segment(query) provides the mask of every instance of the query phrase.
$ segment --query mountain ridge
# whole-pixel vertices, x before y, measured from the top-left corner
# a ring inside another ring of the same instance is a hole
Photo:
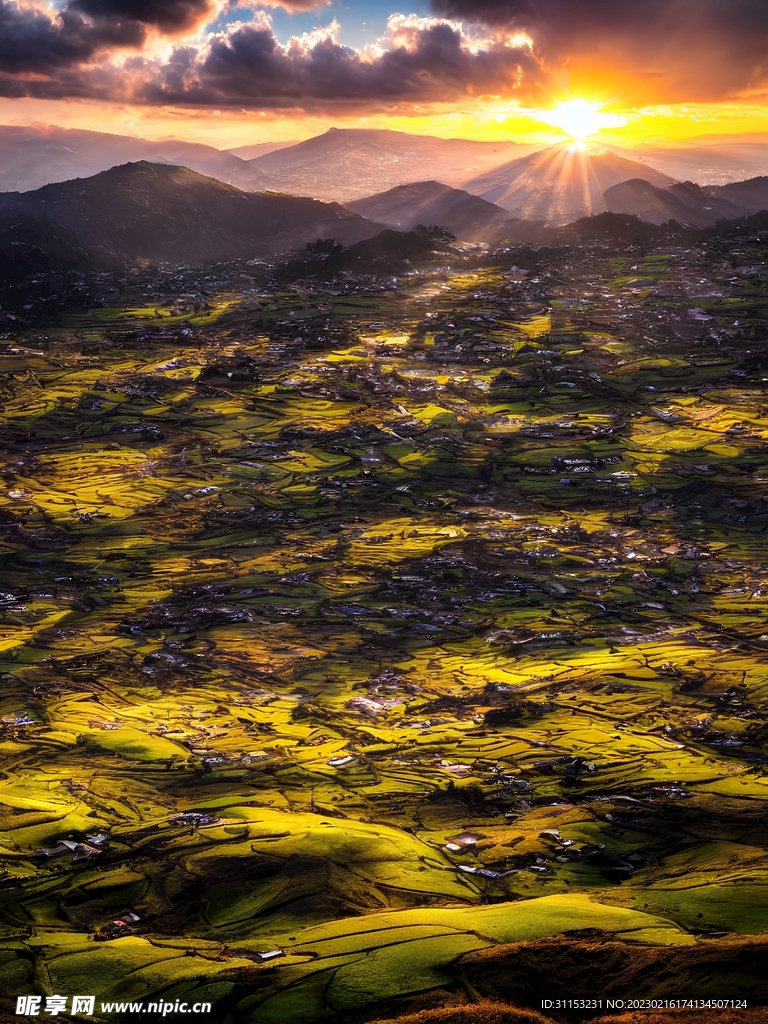
[[[97,253],[105,266],[131,265],[144,258],[156,262],[189,263],[260,255],[291,248],[317,237],[337,237],[341,242],[351,243],[375,235],[382,227],[336,204],[270,192],[248,192],[190,169],[143,162],[124,164],[88,178],[48,184],[33,192],[0,194],[0,219],[19,218],[23,221],[46,220],[60,229],[87,253]]]
[[[469,242],[495,242],[508,235],[515,222],[503,209],[463,190],[456,189],[436,180],[399,185],[389,190],[347,203],[346,208],[393,229],[409,231],[419,225],[436,225],[448,231],[461,240]]]
[[[768,177],[760,177],[722,186],[703,187],[693,182],[677,182],[666,188],[660,188],[641,178],[631,179],[617,184],[606,190],[604,197],[607,208],[612,213],[636,215],[646,222],[658,225],[674,220],[701,229],[714,226],[719,220],[736,220],[768,208]]]
[[[122,165],[90,177],[49,184],[32,192],[0,193],[0,248],[9,267],[18,267],[13,247],[23,247],[33,266],[42,252],[50,265],[86,269],[119,269],[144,262],[191,264],[287,254],[321,238],[349,247],[375,237],[383,231],[405,234],[432,226],[466,242],[537,242],[553,238],[561,226],[530,217],[515,220],[507,211],[465,191],[435,181],[415,182],[372,195],[349,206],[271,191],[249,192],[187,168],[141,161]],[[638,178],[614,185],[600,196],[607,209],[596,216],[633,216],[646,225],[665,226],[670,220],[702,230],[721,220],[736,220],[768,208],[768,175],[738,183],[704,189],[694,183],[674,183],[664,189]],[[598,230],[609,235],[619,220],[572,230]],[[646,230],[629,225],[635,236]]]

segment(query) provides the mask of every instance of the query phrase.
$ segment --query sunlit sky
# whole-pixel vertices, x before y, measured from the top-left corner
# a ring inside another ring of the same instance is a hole
[[[226,148],[260,142],[307,138],[331,127],[379,127],[440,136],[546,144],[572,137],[619,145],[679,143],[704,135],[747,136],[768,131],[768,4],[754,0],[527,0],[414,0],[401,7],[365,0],[312,6],[313,0],[272,0],[268,5],[249,0],[0,0],[0,124],[46,123],[155,138],[174,136]]]

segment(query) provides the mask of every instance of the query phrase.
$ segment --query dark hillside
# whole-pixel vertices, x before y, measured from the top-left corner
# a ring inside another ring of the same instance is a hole
[[[604,200],[609,211],[613,213],[635,215],[648,222],[659,225],[665,223],[671,219],[700,228],[704,228],[713,225],[719,220],[731,220],[743,216],[747,211],[711,189],[704,189],[692,182],[679,183],[666,188],[660,188],[641,178],[635,178],[615,185],[604,192]]]
[[[746,210],[750,215],[768,209],[768,176],[761,176],[716,187],[710,189],[721,198]]]
[[[133,264],[142,259],[157,262],[194,263],[240,257],[246,258],[283,249],[323,234],[349,243],[374,234],[378,228],[337,204],[271,193],[251,193],[183,167],[163,166],[142,161],[117,167],[88,178],[46,185],[34,192],[0,194],[0,217],[20,216],[50,222],[71,235],[76,245],[92,252],[94,265]]]
[[[558,237],[573,242],[581,242],[591,240],[614,240],[637,244],[660,238],[672,230],[681,231],[681,226],[673,221],[671,225],[657,225],[641,219],[635,215],[606,212],[595,216],[583,218],[558,230]]]
[[[433,180],[402,185],[348,204],[349,208],[370,219],[395,229],[409,231],[419,224],[434,224],[448,230],[460,240],[492,243],[509,235],[514,222],[506,211],[474,195]]]
[[[72,233],[49,220],[32,217],[18,216],[0,219],[0,272],[5,276],[10,266],[23,267],[28,259],[35,268],[28,273],[34,273],[41,269],[58,271],[77,270],[88,270],[93,264],[97,255],[79,244]]]

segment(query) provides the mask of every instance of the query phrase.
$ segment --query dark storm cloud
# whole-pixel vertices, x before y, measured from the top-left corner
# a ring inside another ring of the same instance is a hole
[[[213,0],[72,0],[58,12],[43,11],[7,0],[0,0],[0,76],[27,74],[49,75],[59,70],[89,63],[107,51],[118,49],[140,49],[146,40],[148,27],[154,28],[169,36],[193,27],[214,10]],[[16,88],[23,92],[24,87],[20,82]]]
[[[768,2],[764,0],[430,0],[435,16],[530,32],[540,57],[551,67],[568,61],[593,59],[649,80],[663,76],[665,87],[679,99],[717,98],[763,81],[768,69]]]
[[[74,66],[91,60],[99,52],[109,47],[139,47],[145,39],[145,30],[135,22],[112,18],[106,23],[87,20],[74,10],[66,9],[56,21],[46,14],[34,9],[18,7],[15,3],[0,2],[0,74],[48,74],[53,70]]]
[[[108,78],[114,80],[108,69],[81,72],[82,68],[99,61],[104,55],[116,50],[140,50],[146,41],[148,27],[172,35],[198,24],[212,10],[212,0],[73,0],[58,12],[44,11],[7,0],[0,0],[0,96],[85,96],[105,90]]]
[[[114,19],[125,22],[132,22],[154,27],[169,35],[189,28],[203,20],[211,13],[213,6],[210,0],[73,0],[68,9],[81,12],[99,21],[107,21]]]
[[[630,42],[633,33],[662,38],[664,31],[683,29],[695,33],[719,34],[725,32],[729,37],[741,37],[754,31],[768,32],[768,7],[763,0],[430,0],[435,15],[499,26],[513,26],[538,30],[544,39],[559,39],[564,42],[570,35],[583,40],[597,34],[622,35]]]

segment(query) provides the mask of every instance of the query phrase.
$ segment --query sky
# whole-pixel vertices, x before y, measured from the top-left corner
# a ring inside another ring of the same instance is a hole
[[[768,0],[416,0],[394,5],[383,0],[267,0],[0,0],[0,124],[42,123],[158,138],[173,136],[226,148],[261,142],[308,138],[332,127],[378,127],[439,136],[541,143],[584,136],[619,145],[678,143],[703,135],[745,136],[768,132]]]

